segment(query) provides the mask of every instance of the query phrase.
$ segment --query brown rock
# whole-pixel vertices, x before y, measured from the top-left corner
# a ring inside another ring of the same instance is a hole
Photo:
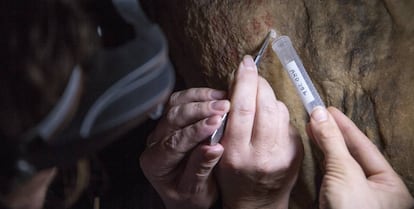
[[[374,142],[401,176],[413,195],[414,191],[414,53],[414,2],[410,0],[394,1],[389,0],[335,1],[307,0],[258,0],[254,1],[220,0],[208,1],[196,0],[142,1],[149,15],[161,25],[169,41],[173,62],[189,87],[206,86],[223,89],[227,89],[232,72],[245,54],[255,54],[270,28],[274,28],[280,33],[290,36],[321,96],[327,105],[333,105],[344,111]],[[292,195],[292,208],[308,208],[316,203],[318,182],[321,174],[317,152],[311,145],[304,131],[307,115],[287,76],[274,53],[269,49],[261,64],[261,73],[271,84],[279,99],[286,103],[291,113],[291,119],[301,132],[305,145],[306,157],[298,184]]]

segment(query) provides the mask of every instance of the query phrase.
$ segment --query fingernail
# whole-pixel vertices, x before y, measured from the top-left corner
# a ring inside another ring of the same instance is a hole
[[[212,116],[214,117],[207,118],[206,123],[208,125],[214,125],[220,122],[220,117]]]
[[[327,113],[326,108],[320,106],[318,107],[317,107],[312,111],[311,116],[315,121],[320,122],[326,121],[328,118],[328,117]]]
[[[251,56],[247,55],[245,57],[244,55],[243,62],[244,67],[245,65],[246,70],[254,70],[256,69],[254,61]]]
[[[211,97],[214,99],[224,99],[226,94],[224,91],[213,90],[211,94]]]
[[[214,101],[212,104],[212,108],[219,111],[223,111],[227,109],[229,105],[228,101],[224,100],[219,100],[221,101]]]

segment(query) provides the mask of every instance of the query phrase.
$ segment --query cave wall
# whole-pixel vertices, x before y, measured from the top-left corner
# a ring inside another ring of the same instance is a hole
[[[406,0],[399,1],[383,0],[327,0],[247,0],[243,1],[233,0],[153,0],[141,2],[150,17],[161,26],[169,42],[170,54],[178,72],[184,79],[188,87],[208,86],[221,89],[227,89],[233,72],[245,54],[255,55],[270,27],[290,37],[322,98],[327,105],[332,105],[340,109],[358,125],[379,148],[403,179],[413,195],[414,191],[414,25],[414,1]],[[300,130],[305,146],[306,154],[299,181],[292,195],[291,208],[309,208],[316,203],[318,186],[321,177],[320,154],[310,143],[305,133],[305,125],[308,118],[301,102],[275,54],[269,47],[260,66],[260,74],[270,82],[279,100],[284,101],[290,110],[292,123]]]

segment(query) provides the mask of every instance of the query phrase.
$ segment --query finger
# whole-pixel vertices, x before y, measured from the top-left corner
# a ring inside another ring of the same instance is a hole
[[[183,128],[203,119],[209,117],[216,115],[220,115],[221,116],[228,112],[230,108],[230,102],[227,100],[222,100],[218,101],[196,102],[189,103],[176,106],[170,108],[166,114],[162,119],[157,126],[157,131],[152,134],[152,137],[148,137],[147,144],[155,144],[161,139],[170,134],[170,133]]]
[[[235,148],[239,146],[247,145],[250,143],[250,139],[252,135],[252,129],[254,121],[254,117],[256,108],[256,101],[258,77],[257,68],[251,56],[245,56],[243,60],[240,64],[239,68],[236,74],[234,85],[232,89],[231,103],[232,103],[224,137],[222,141],[223,145],[228,144],[231,149]]]
[[[266,80],[261,77],[259,77],[257,96],[256,103],[256,107],[255,122],[253,132],[252,142],[251,142],[253,146],[263,146],[268,148],[272,148],[276,144],[280,144],[282,147],[290,143],[285,139],[289,139],[289,114],[287,109],[285,105],[281,102],[277,101],[273,91],[271,87]]]
[[[340,159],[348,158],[350,154],[347,148],[342,134],[334,119],[327,110],[323,107],[316,107],[311,114],[310,127],[313,134],[314,139],[319,147],[324,153],[326,161],[331,158]]]
[[[223,153],[223,147],[219,144],[213,146],[205,145],[200,145],[195,148],[192,152],[178,186],[178,190],[184,193],[198,193],[209,192],[208,187],[214,182],[208,182],[211,181],[213,168],[215,167],[221,157]]]
[[[347,117],[343,113],[337,109],[332,107],[328,109],[331,114],[336,121],[345,139],[346,144],[351,154],[354,158],[360,165],[364,171],[367,176],[386,172],[393,171],[389,164],[374,144],[367,138],[365,134],[361,132],[357,126]]]
[[[209,136],[220,126],[221,120],[221,116],[213,116],[181,129],[176,131],[170,136],[157,143],[150,148],[146,149],[141,157],[141,165],[149,170],[148,174],[160,177],[167,175],[179,165],[179,164],[190,151]]]
[[[197,102],[193,102],[179,105],[171,108],[166,115],[167,125],[170,129],[178,129],[182,128],[202,119],[215,115],[222,115],[229,111],[230,107],[230,102],[227,100],[218,100],[220,101]]]
[[[226,93],[223,91],[213,89],[209,88],[192,88],[190,89],[173,93],[170,97],[169,104],[169,106],[174,106],[187,103],[194,102],[198,102],[216,100],[221,100],[226,98]]]

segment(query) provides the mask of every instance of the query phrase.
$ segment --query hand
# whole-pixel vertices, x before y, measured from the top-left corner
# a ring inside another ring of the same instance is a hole
[[[42,170],[37,173],[32,177],[25,182],[12,189],[9,193],[4,196],[0,196],[1,203],[11,209],[19,209],[23,208],[28,209],[39,209],[43,208],[43,206],[47,191],[49,186],[52,182],[57,172],[57,168],[51,168]]]
[[[217,189],[212,174],[212,170],[220,158],[223,152],[223,147],[219,144],[212,146],[202,143],[221,125],[221,116],[229,110],[230,104],[228,100],[224,100],[226,94],[220,91],[204,88],[196,88],[175,93],[171,96],[167,113],[160,122],[155,130],[148,139],[148,147],[143,153],[140,158],[140,164],[145,175],[156,190],[162,199],[166,208],[178,208],[182,209],[189,208],[209,208],[217,199]]]
[[[351,209],[359,208],[376,209],[408,209],[414,206],[414,202],[405,185],[398,175],[392,168],[373,143],[358,129],[356,125],[341,112],[334,108],[328,108],[329,112],[324,108],[318,107],[312,113],[308,132],[323,152],[325,157],[325,173],[320,192],[319,200],[320,208]]]
[[[235,82],[232,90],[231,101],[232,106],[228,118],[226,129],[221,142],[225,150],[218,166],[216,176],[219,183],[224,208],[287,208],[290,192],[295,183],[303,156],[303,147],[299,136],[289,123],[289,114],[285,105],[276,99],[271,87],[264,79],[259,76],[255,64],[250,56],[245,56],[235,76]]]

